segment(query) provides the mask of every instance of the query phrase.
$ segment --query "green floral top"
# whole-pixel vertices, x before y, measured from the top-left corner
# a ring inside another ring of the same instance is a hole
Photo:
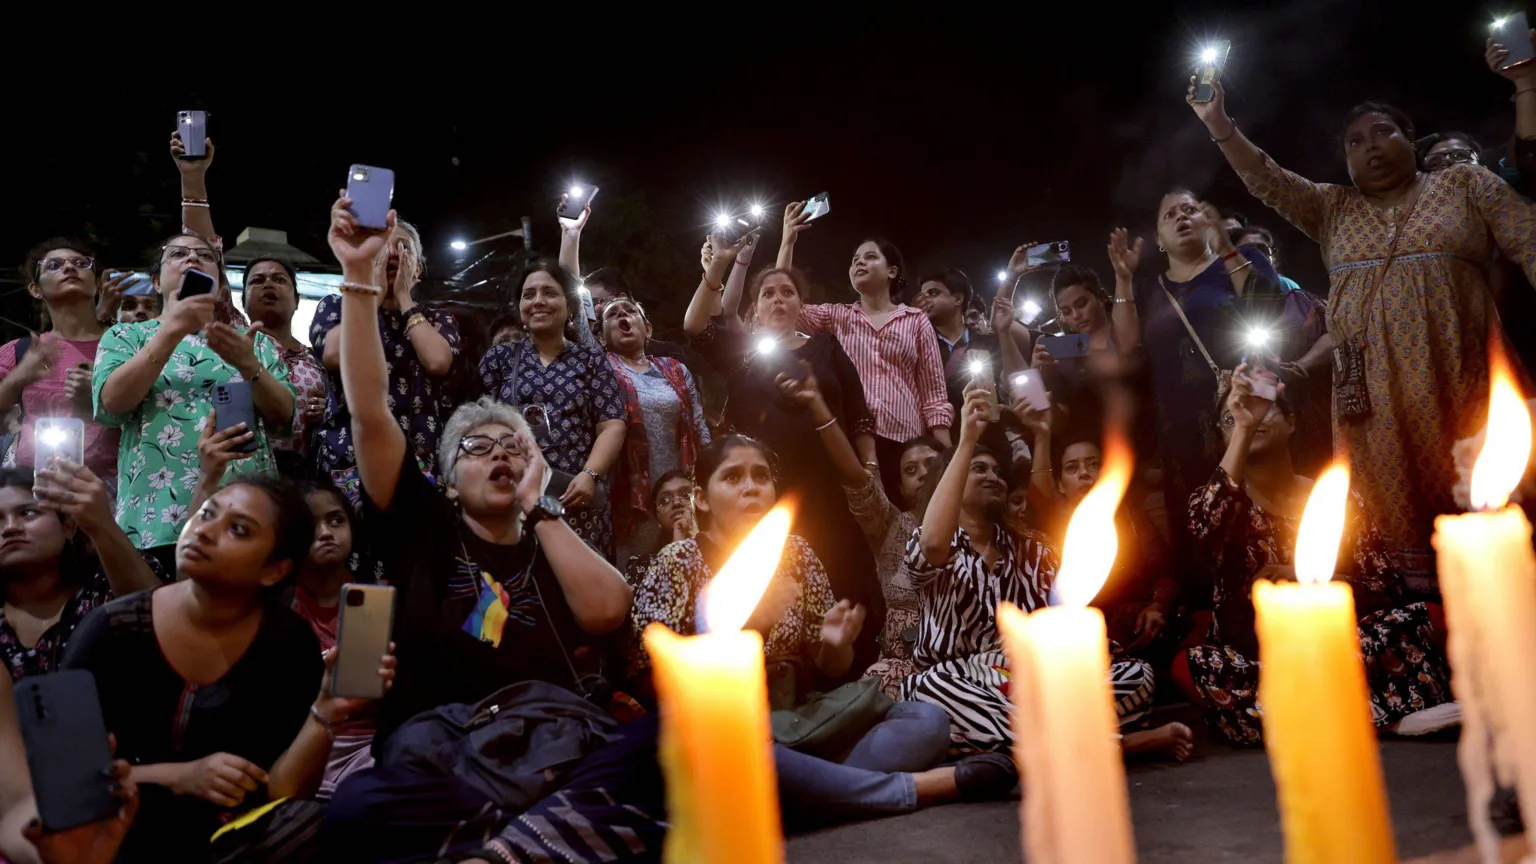
[[[213,408],[212,397],[214,386],[243,380],[239,372],[210,349],[202,333],[188,336],[178,345],[142,404],[130,412],[115,414],[103,410],[100,399],[105,382],[113,372],[147,344],[160,326],[160,320],[114,325],[101,339],[93,372],[92,393],[95,418],[100,424],[121,428],[116,520],[138,549],[174,544],[187,518],[199,474],[197,442]],[[254,453],[230,465],[231,473],[277,473],[264,422],[258,422]],[[263,334],[254,341],[257,358],[268,373],[292,389],[276,343]]]

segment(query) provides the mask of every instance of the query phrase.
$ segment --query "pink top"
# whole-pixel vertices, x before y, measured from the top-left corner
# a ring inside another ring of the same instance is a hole
[[[37,417],[61,417],[78,416],[65,391],[68,370],[82,363],[94,364],[99,340],[67,340],[44,334],[49,340],[58,343],[60,356],[51,373],[25,389],[21,398],[24,419],[16,455],[16,466],[27,468],[34,467],[34,428]],[[96,424],[88,413],[84,417],[84,453],[87,467],[100,478],[109,480],[116,476],[120,433],[118,429]],[[19,339],[0,346],[0,380],[16,367],[16,352]],[[30,350],[37,350],[37,339],[33,339]],[[88,394],[90,386],[88,381],[85,386]]]
[[[804,307],[798,324],[808,332],[832,332],[859,372],[868,406],[875,419],[877,435],[899,443],[923,434],[928,428],[952,426],[953,410],[949,402],[936,334],[924,313],[912,307],[899,305],[883,327],[876,330],[859,304],[817,304]]]

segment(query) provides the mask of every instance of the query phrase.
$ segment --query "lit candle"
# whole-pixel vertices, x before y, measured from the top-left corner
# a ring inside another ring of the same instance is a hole
[[[1530,454],[1532,434],[1529,412],[1500,353],[1494,352],[1487,434],[1471,475],[1471,506],[1480,512],[1437,518],[1433,540],[1449,634],[1448,648],[1453,691],[1463,710],[1460,758],[1473,834],[1485,860],[1496,860],[1499,837],[1490,819],[1488,806],[1497,782],[1516,789],[1525,825],[1536,825],[1536,664],[1536,563],[1531,544],[1532,527],[1519,508],[1505,505],[1522,477]]]
[[[1287,857],[1289,864],[1391,864],[1396,861],[1390,817],[1360,649],[1353,596],[1349,584],[1333,581],[1348,499],[1349,475],[1344,466],[1333,466],[1316,482],[1304,511],[1294,558],[1297,583],[1255,582],[1253,596],[1261,662],[1259,694],[1265,741],[1276,785]]]
[[[1056,590],[1060,605],[1025,614],[1011,603],[1000,606],[997,617],[1009,658],[1016,759],[1026,788],[1021,807],[1022,843],[1027,861],[1037,864],[1131,864],[1136,858],[1113,696],[1108,683],[1109,655],[1103,614],[1087,605],[1106,581],[1118,549],[1113,517],[1131,476],[1131,459],[1125,447],[1111,438],[1099,481],[1086,495],[1069,522]]]
[[[755,631],[741,631],[774,574],[792,521],[788,509],[781,506],[761,519],[706,589],[703,606],[710,633],[689,637],[679,636],[660,624],[652,624],[644,631],[644,645],[653,662],[653,677],[661,708],[660,759],[666,776],[668,813],[671,825],[664,850],[665,864],[780,864],[783,860],[783,844],[772,751],[762,637]]]

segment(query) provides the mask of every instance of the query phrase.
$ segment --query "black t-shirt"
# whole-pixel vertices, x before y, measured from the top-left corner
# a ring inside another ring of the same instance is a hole
[[[496,545],[482,540],[463,523],[448,500],[417,470],[413,456],[407,452],[392,504],[387,511],[379,511],[365,493],[365,524],[369,525],[370,541],[386,563],[389,581],[397,588],[395,634],[398,666],[395,682],[382,707],[376,746],[410,717],[444,704],[477,702],[504,687],[525,680],[542,680],[580,692],[572,653],[593,641],[577,624],[559,584],[531,531],[516,545]],[[497,639],[498,608],[507,612]],[[496,587],[489,586],[482,574],[489,574]]]
[[[166,660],[154,631],[150,590],[119,598],[92,611],[73,633],[62,667],[93,672],[107,728],[117,737],[117,756],[137,765],[192,762],[218,752],[234,753],[269,771],[298,734],[320,689],[323,667],[320,645],[308,624],[281,604],[269,605],[252,644],[218,682],[199,686],[185,681]],[[118,861],[177,861],[207,860],[209,838],[229,812],[199,798],[173,795],[165,786],[141,785],[142,805]],[[245,811],[266,802],[264,789],[248,795],[235,811]]]

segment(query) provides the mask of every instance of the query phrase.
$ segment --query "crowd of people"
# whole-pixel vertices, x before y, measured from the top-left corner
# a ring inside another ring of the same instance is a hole
[[[815,737],[776,731],[773,755],[788,829],[1015,793],[1008,663],[994,615],[1003,601],[1031,611],[1054,603],[1067,523],[1115,446],[1135,453],[1137,474],[1115,518],[1120,554],[1095,603],[1108,620],[1112,693],[1127,758],[1186,759],[1197,739],[1188,724],[1149,722],[1158,703],[1190,702],[1215,738],[1240,746],[1263,742],[1252,590],[1256,579],[1291,579],[1298,526],[1314,474],[1338,452],[1352,465],[1353,489],[1337,575],[1353,586],[1374,722],[1382,734],[1415,735],[1456,725],[1430,537],[1433,516],[1455,510],[1455,442],[1476,435],[1487,410],[1490,344],[1535,360],[1526,339],[1500,325],[1536,274],[1536,70],[1501,71],[1515,86],[1516,135],[1501,159],[1455,131],[1417,140],[1413,120],[1388,105],[1365,102],[1344,117],[1342,151],[1352,185],[1318,184],[1279,166],[1231,121],[1221,88],[1190,107],[1254,197],[1319,244],[1331,281],[1313,293],[1282,275],[1270,230],[1185,188],[1168,191],[1145,233],[1120,227],[1107,238],[1113,273],[1039,262],[1020,244],[989,303],[958,268],[913,274],[895,243],[873,236],[849,251],[850,303],[823,302],[792,259],[809,223],[804,201],[785,207],[777,259],[753,270],[767,232],[707,238],[679,344],[663,341],[620,269],[582,270],[579,239],[594,211],[563,218],[559,258],[532,260],[478,358],[453,313],[417,302],[424,258],[420,233],[391,210],[385,229],[363,227],[344,192],[331,208],[328,240],[344,281],[319,304],[305,345],[292,333],[299,279],[290,261],[249,261],[236,309],[208,196],[213,144],[196,160],[173,135],[185,227],[154,251],[148,289],[99,266],[89,243],[61,237],[37,244],[21,271],[43,314],[38,333],[0,347],[0,404],[14,419],[0,476],[0,851],[0,861],[578,861],[659,860],[667,826],[665,780],[655,758],[659,708],[640,634],[652,622],[696,634],[702,591],[742,538],[780,500],[794,502],[793,534],[748,626],[762,633],[774,716],[813,712],[825,725]],[[59,831],[39,821],[10,691],[14,682],[67,669],[92,672],[117,761],[103,769],[123,807],[115,818]],[[332,683],[345,584],[384,583],[396,592],[391,643],[378,662],[382,699],[339,698]],[[38,457],[40,419],[82,420],[81,458]],[[1049,330],[1016,309],[1024,279],[1049,279]],[[251,396],[243,423],[219,416],[235,383]],[[1489,67],[1499,72],[1505,49],[1489,44]]]

